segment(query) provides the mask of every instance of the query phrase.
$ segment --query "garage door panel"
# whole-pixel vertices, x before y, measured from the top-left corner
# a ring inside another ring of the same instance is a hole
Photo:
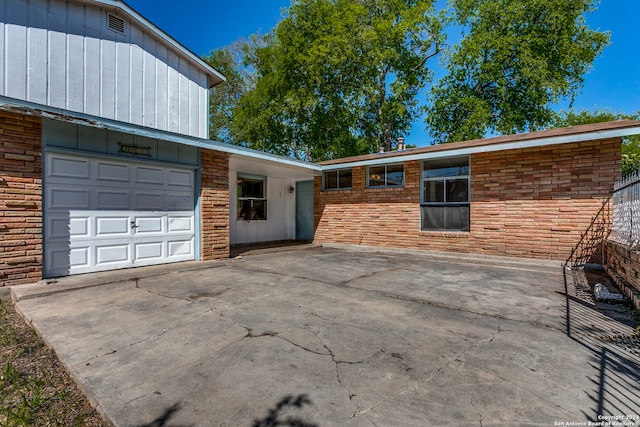
[[[130,250],[129,249],[129,244],[125,243],[121,244],[113,244],[101,246],[96,246],[96,265],[99,266],[105,264],[118,262],[119,263],[125,263],[129,261]]]
[[[136,168],[136,176],[135,183],[154,184],[160,186],[164,186],[164,170],[160,168],[140,167],[140,166]]]
[[[85,267],[89,267],[90,255],[90,248],[86,246],[82,247],[71,248],[69,258],[69,264],[70,268]]]
[[[57,156],[55,157],[51,157],[49,163],[49,177],[81,179],[89,180],[90,176],[90,164],[89,160],[81,159],[75,159]]]
[[[146,233],[159,233],[163,232],[163,227],[164,217],[136,217],[134,220],[136,227],[135,231],[136,235],[142,235]]]
[[[143,243],[139,243],[135,244],[135,257],[136,261],[151,260],[153,259],[160,260],[164,257],[163,249],[164,243],[162,240],[157,242]]]
[[[47,210],[59,210],[82,209],[89,207],[90,199],[90,192],[88,189],[84,189],[69,187],[58,187],[56,188],[50,188],[46,195],[46,206]]]
[[[69,219],[69,235],[72,237],[90,237],[90,226],[89,224],[90,218],[86,217],[76,217]]]
[[[67,240],[71,237],[89,237],[89,218],[70,218],[69,215],[56,216],[48,215],[45,220],[45,238],[48,240],[58,240],[62,239]]]
[[[130,218],[127,214],[126,216],[114,217],[104,217],[96,216],[96,238],[106,237],[110,238],[116,236],[128,237],[130,234]]]
[[[96,210],[126,210],[130,209],[129,191],[115,191],[100,189],[95,190],[96,196]]]
[[[123,182],[125,183],[129,182],[129,166],[125,164],[115,163],[100,161],[96,161],[96,182],[107,181],[109,185],[115,182]]]
[[[168,206],[169,210],[192,210],[194,207],[194,201],[193,196],[185,195],[167,195]]]
[[[171,217],[171,215],[168,219],[168,232],[172,233],[173,232],[194,232],[193,225],[193,216],[179,216]]]
[[[149,193],[147,192],[143,193],[137,192],[134,197],[134,209],[139,210],[161,210],[165,207],[163,206],[164,200],[164,193]]]
[[[168,183],[169,187],[185,187],[189,188],[193,187],[193,174],[188,171],[168,170]]]
[[[90,267],[90,248],[87,246],[70,248],[68,243],[53,244],[49,249],[47,259],[47,269],[51,275],[66,275],[76,269],[83,269],[88,272]]]
[[[193,254],[193,240],[174,240],[168,242],[168,254],[167,254],[169,258],[175,257],[179,257],[192,256]]]

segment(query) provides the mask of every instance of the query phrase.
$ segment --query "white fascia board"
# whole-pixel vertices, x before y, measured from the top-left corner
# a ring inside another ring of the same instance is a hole
[[[226,77],[213,68],[203,60],[190,50],[173,38],[122,1],[116,0],[80,0],[86,3],[96,3],[101,5],[106,8],[110,8],[114,10],[119,10],[125,13],[151,30],[154,34],[199,65],[209,74],[213,75],[220,79],[220,82],[214,84],[208,83],[212,87],[219,83],[226,81]]]
[[[454,157],[481,153],[537,147],[595,140],[617,137],[621,137],[640,134],[640,126],[627,128],[588,132],[579,134],[552,137],[485,145],[455,149],[405,155],[382,157],[378,159],[372,159],[342,163],[321,166],[323,171],[335,170],[355,167],[397,163],[416,160],[424,160]]]
[[[206,139],[187,136],[145,127],[83,114],[6,97],[0,95],[0,109],[30,115],[39,116],[60,121],[110,130],[167,141],[244,157],[251,158],[314,171],[319,173],[322,169],[320,165],[251,149]]]

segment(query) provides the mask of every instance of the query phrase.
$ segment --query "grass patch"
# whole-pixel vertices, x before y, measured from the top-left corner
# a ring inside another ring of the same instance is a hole
[[[108,425],[89,403],[51,349],[45,345],[34,329],[21,318],[10,303],[0,300],[0,426],[83,426],[92,427]]]

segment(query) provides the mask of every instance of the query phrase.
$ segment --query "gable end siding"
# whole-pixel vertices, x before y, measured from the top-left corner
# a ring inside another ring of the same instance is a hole
[[[201,138],[208,138],[207,114],[208,90],[208,78],[204,71],[141,25],[125,17],[92,5],[58,0],[13,0],[0,4],[0,85],[0,95],[52,107]],[[108,28],[108,13],[125,20],[125,32],[121,34]]]

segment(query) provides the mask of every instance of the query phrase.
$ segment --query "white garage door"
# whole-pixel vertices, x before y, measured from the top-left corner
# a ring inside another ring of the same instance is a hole
[[[44,182],[44,220],[45,230],[44,249],[45,277],[51,277],[189,260],[195,259],[195,233],[194,216],[195,198],[193,170],[131,162],[59,154],[47,153],[46,158]]]

